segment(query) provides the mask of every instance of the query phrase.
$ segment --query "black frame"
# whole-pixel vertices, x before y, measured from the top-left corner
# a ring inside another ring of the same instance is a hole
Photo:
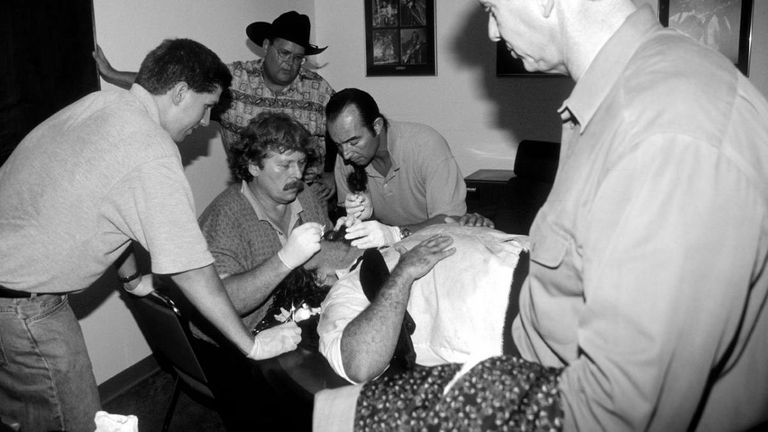
[[[738,22],[739,28],[729,37],[737,39],[730,41],[731,52],[735,47],[735,53],[729,53],[727,49],[719,48],[719,51],[731,59],[735,65],[744,75],[748,75],[749,61],[751,46],[751,24],[753,0],[727,0],[717,3],[718,10],[710,11],[704,11],[704,13],[710,13],[715,17],[722,17],[726,19],[730,16],[738,14],[738,19],[726,21],[732,25],[731,21]],[[683,14],[682,8],[696,2],[693,0],[659,0],[659,19],[662,25],[669,28],[670,16],[679,12]],[[698,29],[685,28],[674,23],[671,27],[696,38],[691,32]]]
[[[365,0],[366,56],[367,76],[432,76],[436,75],[435,60],[434,0]],[[408,7],[412,4],[413,8]]]

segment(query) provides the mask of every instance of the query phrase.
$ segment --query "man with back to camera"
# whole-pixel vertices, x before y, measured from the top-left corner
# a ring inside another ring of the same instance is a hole
[[[479,0],[489,14],[488,34],[493,41],[501,40],[529,71],[568,74],[577,84],[560,109],[563,125],[561,160],[552,190],[532,225],[530,273],[520,297],[520,312],[513,326],[514,340],[524,360],[560,369],[553,392],[514,374],[524,366],[517,358],[498,357],[480,364],[447,390],[412,410],[372,397],[379,405],[358,401],[356,430],[372,430],[378,425],[408,424],[416,427],[455,420],[454,427],[465,429],[495,421],[531,430],[546,427],[588,431],[764,430],[768,420],[768,271],[768,102],[726,57],[670,29],[664,29],[649,5],[639,7],[630,0]],[[365,395],[387,390],[375,381],[362,388]],[[409,381],[386,384],[417,386],[412,376]]]
[[[322,53],[327,47],[320,48],[308,42],[311,26],[308,16],[290,11],[281,15],[272,22],[254,22],[247,26],[246,34],[253,43],[264,48],[265,54],[264,58],[248,61],[237,61],[227,65],[233,76],[229,89],[232,99],[232,104],[226,107],[220,106],[213,111],[222,127],[222,140],[229,158],[229,149],[240,138],[239,131],[246,127],[251,119],[262,112],[283,112],[296,118],[311,134],[309,159],[303,179],[325,203],[334,195],[333,163],[335,155],[335,147],[326,145],[325,140],[326,119],[324,109],[326,103],[334,92],[330,84],[317,73],[305,67],[306,57]],[[135,77],[135,73],[114,70],[99,48],[94,54],[101,74],[106,81],[128,89]]]
[[[53,115],[27,135],[0,169],[0,318],[4,364],[0,370],[0,415],[4,422],[18,423],[24,432],[59,430],[92,432],[100,401],[80,327],[69,305],[67,294],[85,289],[116,262],[122,260],[117,273],[127,289],[135,288],[141,278],[129,246],[135,241],[149,252],[153,273],[170,275],[185,295],[200,311],[242,354],[255,359],[267,358],[295,348],[301,331],[293,324],[253,338],[239,319],[213,267],[213,259],[196,222],[191,190],[183,172],[176,142],[180,142],[198,126],[207,124],[210,110],[232,78],[226,67],[210,49],[188,39],[166,40],[146,56],[130,91],[94,92]]]
[[[312,190],[303,188],[301,180],[306,163],[310,137],[305,128],[294,118],[282,113],[262,112],[251,120],[231,149],[230,168],[233,177],[241,182],[230,186],[212,201],[199,218],[201,228],[215,261],[214,265],[232,302],[247,328],[252,329],[264,318],[272,303],[274,290],[292,270],[302,265],[320,250],[320,240],[324,228],[330,229],[331,223],[319,199]],[[304,406],[301,401],[286,401],[271,390],[259,370],[228,345],[217,340],[216,335],[193,326],[193,334],[200,340],[196,345],[227,428],[233,431],[259,426],[271,430],[284,427],[300,429],[309,428],[310,406]],[[265,411],[255,418],[251,412],[256,408]],[[279,415],[287,409],[292,410],[290,415]]]
[[[346,209],[347,238],[353,240],[352,245],[361,248],[377,247],[391,244],[428,225],[445,222],[447,216],[461,217],[461,224],[493,227],[491,221],[478,214],[466,214],[466,187],[459,168],[444,138],[436,131],[428,126],[415,123],[389,121],[380,112],[377,104],[370,94],[360,89],[347,88],[332,96],[326,108],[329,137],[339,149],[335,169],[338,205]],[[368,190],[365,194],[351,194],[346,180],[354,170],[365,172]],[[360,221],[372,216],[373,220]]]

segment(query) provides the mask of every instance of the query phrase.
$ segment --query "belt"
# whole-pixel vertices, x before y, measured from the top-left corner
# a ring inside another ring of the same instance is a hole
[[[34,297],[38,295],[38,293],[33,293],[13,290],[0,286],[0,298],[29,298]]]

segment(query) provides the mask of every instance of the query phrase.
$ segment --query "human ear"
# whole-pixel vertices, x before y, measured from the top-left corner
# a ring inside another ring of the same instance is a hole
[[[382,117],[378,117],[374,120],[373,125],[373,127],[375,132],[375,136],[377,136],[382,132],[384,125],[384,121]]]
[[[171,90],[171,99],[175,105],[179,105],[184,99],[189,89],[189,87],[187,83],[183,81],[180,81],[173,86]]]
[[[257,165],[256,163],[250,162],[248,165],[248,170],[250,174],[254,177],[258,177],[260,170]]]

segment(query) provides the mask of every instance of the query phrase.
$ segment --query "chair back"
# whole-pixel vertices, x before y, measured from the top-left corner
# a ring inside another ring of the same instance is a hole
[[[208,381],[201,365],[197,358],[190,339],[192,337],[188,323],[172,300],[164,294],[155,291],[149,295],[142,297],[129,296],[129,305],[140,328],[148,344],[159,361],[170,367],[186,384],[202,394],[212,399],[213,395],[208,387]]]

